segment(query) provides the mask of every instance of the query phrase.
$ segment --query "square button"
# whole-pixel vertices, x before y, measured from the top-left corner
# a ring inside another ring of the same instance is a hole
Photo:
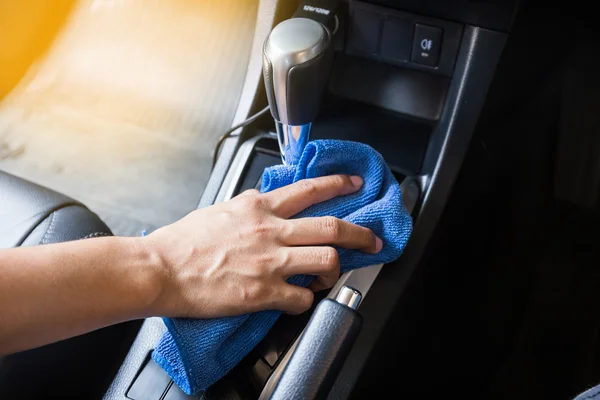
[[[381,48],[381,56],[394,61],[404,62],[410,60],[411,54],[411,50],[413,39],[413,32],[414,30],[412,21],[396,18],[388,18],[383,22]]]
[[[411,61],[424,65],[434,67],[438,66],[443,32],[441,28],[434,27],[420,24],[416,24],[413,42]]]
[[[349,44],[353,50],[371,55],[376,54],[379,50],[379,41],[381,22],[381,16],[376,13],[359,9],[356,9],[353,14],[352,24]]]

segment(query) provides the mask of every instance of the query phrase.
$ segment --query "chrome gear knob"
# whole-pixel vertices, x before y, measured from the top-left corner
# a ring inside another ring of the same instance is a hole
[[[282,22],[273,29],[265,41],[263,48],[263,71],[266,90],[272,116],[275,120],[282,159],[285,164],[296,164],[309,139],[312,123],[316,119],[320,105],[320,99],[329,78],[333,58],[332,35],[326,27],[317,21],[306,18],[292,18]]]

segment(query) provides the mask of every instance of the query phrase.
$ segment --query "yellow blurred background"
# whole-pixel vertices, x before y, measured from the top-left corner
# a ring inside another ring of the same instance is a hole
[[[136,235],[143,230],[149,231],[179,219],[196,207],[211,172],[212,152],[219,136],[232,126],[246,74],[254,37],[258,0],[0,0],[0,169],[70,196],[82,202],[99,214],[116,235]]]
[[[25,74],[32,63],[48,50],[55,36],[65,22],[76,0],[0,0],[0,100],[6,96],[17,84]]]

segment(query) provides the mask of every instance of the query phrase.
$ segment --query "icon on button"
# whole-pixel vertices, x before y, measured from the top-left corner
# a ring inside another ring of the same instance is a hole
[[[414,32],[411,59],[412,62],[431,67],[437,67],[439,62],[443,36],[443,29],[436,27],[416,23]]]
[[[420,44],[421,48],[425,51],[430,51],[432,46],[432,40],[426,38],[422,40]]]

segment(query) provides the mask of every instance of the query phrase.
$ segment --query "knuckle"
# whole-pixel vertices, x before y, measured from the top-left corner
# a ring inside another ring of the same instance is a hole
[[[337,252],[334,248],[330,247],[324,247],[322,254],[322,264],[325,271],[329,272],[333,272],[338,268],[339,262],[339,257]]]
[[[262,237],[264,241],[264,236],[270,235],[271,232],[275,229],[275,225],[272,219],[265,215],[261,213],[251,213],[246,212],[244,218],[244,226],[246,227],[245,231],[248,236],[255,238]]]
[[[357,238],[360,238],[364,245],[369,245],[375,242],[375,236],[373,232],[369,229],[364,227],[358,226],[357,227]]]
[[[280,254],[278,262],[279,266],[286,267],[290,266],[292,259],[289,251],[283,250],[285,251],[281,251]]]
[[[277,259],[271,252],[265,252],[259,256],[257,261],[258,263],[258,267],[267,266],[268,266],[272,265],[276,263]]]
[[[349,176],[345,175],[336,175],[331,177],[332,181],[333,184],[337,187],[353,186]]]
[[[252,298],[252,290],[250,286],[249,285],[245,285],[241,287],[240,286],[239,294],[241,301],[245,303],[249,302]]]
[[[297,182],[298,188],[303,194],[309,197],[311,197],[317,194],[318,190],[318,188],[314,180],[310,179],[305,179],[307,180],[302,180]]]
[[[367,233],[366,235],[368,243],[366,244],[370,245],[375,246],[376,241],[376,237],[375,233],[371,230],[367,228],[364,229],[367,229]]]
[[[242,206],[245,210],[255,209],[259,209],[263,208],[265,202],[264,197],[259,195],[254,195],[256,196],[245,196],[244,199]]]
[[[261,236],[265,235],[269,233],[273,230],[271,224],[265,221],[258,220],[251,224],[250,234],[252,235]]]
[[[283,221],[279,229],[280,238],[281,238],[283,242],[290,239],[297,235],[296,228],[296,224],[283,220]]]
[[[324,217],[323,222],[323,229],[325,234],[329,239],[334,241],[341,239],[342,234],[342,230],[341,221],[334,217]]]
[[[241,287],[241,295],[244,302],[252,303],[259,302],[263,301],[267,296],[267,292],[266,287],[261,283],[258,282],[254,283],[247,284]]]

